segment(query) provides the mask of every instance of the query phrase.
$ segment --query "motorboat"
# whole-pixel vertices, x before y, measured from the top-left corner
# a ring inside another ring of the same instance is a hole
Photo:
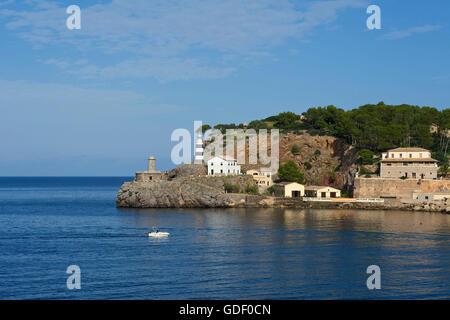
[[[171,234],[168,232],[161,232],[158,231],[154,232],[149,232],[148,235],[150,237],[159,238],[166,237],[167,237]]]
[[[153,227],[153,232],[149,232],[148,235],[148,237],[161,238],[163,237],[167,237],[171,234],[168,232],[161,232],[160,233],[159,228]]]

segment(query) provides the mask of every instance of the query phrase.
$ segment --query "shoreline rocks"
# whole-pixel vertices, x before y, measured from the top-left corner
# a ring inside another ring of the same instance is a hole
[[[321,209],[347,209],[370,210],[394,210],[432,212],[450,213],[450,201],[409,202],[405,203],[394,199],[386,199],[384,203],[342,202],[310,201],[304,201],[300,198],[286,198],[238,193],[224,193],[224,183],[234,183],[243,186],[252,181],[247,180],[245,176],[235,176],[232,181],[230,177],[190,177],[182,177],[172,180],[145,182],[125,182],[119,190],[116,202],[117,207],[128,208],[293,208],[304,209],[308,208]]]

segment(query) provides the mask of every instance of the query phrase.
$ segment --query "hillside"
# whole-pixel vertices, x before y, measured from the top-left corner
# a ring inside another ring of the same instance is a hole
[[[282,136],[280,143],[280,165],[292,159],[296,162],[305,176],[308,184],[326,184],[346,189],[352,185],[355,175],[361,168],[361,161],[358,152],[363,152],[371,158],[371,154],[379,157],[381,152],[398,147],[422,147],[432,151],[432,156],[439,161],[442,175],[448,174],[450,146],[450,108],[440,110],[430,107],[423,107],[408,105],[387,105],[382,102],[375,105],[369,104],[347,111],[333,106],[310,108],[300,115],[293,112],[284,112],[264,119],[251,121],[247,124],[218,124],[213,127],[224,132],[228,129],[245,128],[258,130],[263,129],[279,129]],[[363,172],[374,172],[378,169],[376,162],[366,161]],[[292,148],[296,143],[299,152],[292,153]],[[244,168],[253,168],[258,166],[243,165]],[[210,125],[204,125],[204,129],[210,129]]]

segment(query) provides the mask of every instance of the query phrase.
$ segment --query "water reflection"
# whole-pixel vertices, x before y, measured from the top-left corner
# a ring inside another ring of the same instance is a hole
[[[255,298],[281,296],[285,298],[356,298],[361,297],[372,298],[442,296],[448,296],[448,289],[441,287],[442,283],[450,284],[449,277],[445,271],[449,267],[450,215],[385,211],[264,209],[142,209],[138,210],[120,209],[125,222],[131,216],[136,226],[142,228],[150,228],[155,225],[170,232],[172,237],[168,240],[173,246],[181,246],[188,252],[183,254],[193,269],[192,276],[208,283],[207,289],[216,292],[231,292],[250,287],[250,293],[243,294],[243,298]],[[380,265],[383,273],[383,290],[376,292],[367,290],[365,283],[367,278],[366,267],[372,264]]]

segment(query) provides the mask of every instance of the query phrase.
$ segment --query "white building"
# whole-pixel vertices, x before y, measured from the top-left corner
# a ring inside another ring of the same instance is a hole
[[[240,167],[235,159],[224,158],[216,156],[208,160],[208,175],[237,175],[241,173]]]
[[[295,198],[299,197],[303,197],[305,194],[305,186],[295,182],[280,182],[282,183],[275,184],[274,187],[275,195],[281,197]]]

